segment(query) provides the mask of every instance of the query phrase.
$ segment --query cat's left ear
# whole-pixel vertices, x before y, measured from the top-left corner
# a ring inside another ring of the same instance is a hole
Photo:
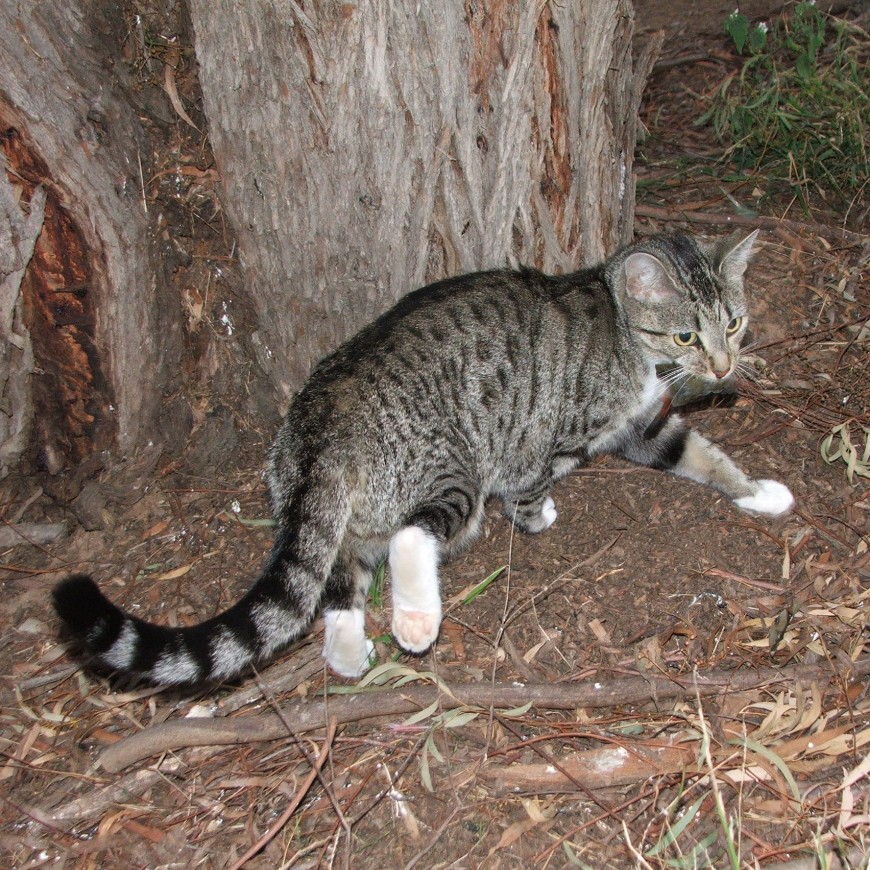
[[[755,230],[747,236],[742,238],[740,234],[734,234],[723,240],[717,245],[716,256],[717,268],[719,272],[727,281],[741,281],[752,256],[759,230]]]

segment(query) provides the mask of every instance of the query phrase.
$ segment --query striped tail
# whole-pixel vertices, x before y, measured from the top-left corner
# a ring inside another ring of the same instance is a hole
[[[55,609],[70,634],[105,667],[120,673],[141,675],[156,685],[180,685],[229,679],[241,673],[251,664],[268,658],[278,649],[304,635],[317,614],[332,565],[336,559],[350,513],[344,487],[334,485],[321,491],[311,486],[296,502],[297,513],[310,518],[304,530],[279,518],[279,530],[267,564],[252,589],[230,609],[198,625],[178,628],[159,626],[130,615],[108,600],[88,575],[71,575],[52,590]],[[321,510],[305,510],[317,501]],[[322,504],[328,495],[329,505]]]

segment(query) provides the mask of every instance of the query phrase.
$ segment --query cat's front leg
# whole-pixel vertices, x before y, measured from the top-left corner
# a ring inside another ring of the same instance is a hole
[[[736,505],[743,510],[772,515],[779,515],[791,510],[795,498],[786,486],[776,481],[750,478],[719,448],[702,436],[686,427],[678,415],[673,415],[650,436],[650,427],[643,430],[638,426],[619,451],[626,458],[637,463],[665,470],[715,488],[733,500]]]
[[[542,532],[553,524],[558,516],[554,501],[549,494],[550,482],[546,481],[534,489],[518,494],[508,495],[503,498],[504,515],[523,531],[532,534]]]

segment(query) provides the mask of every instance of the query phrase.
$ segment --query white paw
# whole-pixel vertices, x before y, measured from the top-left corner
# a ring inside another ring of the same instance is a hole
[[[331,656],[324,650],[324,655],[331,670],[340,676],[351,679],[357,679],[367,672],[374,663],[376,657],[374,643],[370,640],[366,639],[361,649],[352,654],[347,650],[335,651]]]
[[[440,612],[435,613],[415,610],[395,609],[392,622],[392,632],[395,639],[403,649],[415,653],[425,652],[435,641],[439,632],[441,617]]]
[[[736,505],[743,510],[772,515],[780,515],[790,510],[794,504],[795,500],[791,492],[784,484],[771,480],[755,480],[758,488],[755,494],[734,500]]]
[[[541,511],[541,515],[544,522],[542,530],[551,527],[556,520],[558,515],[557,509],[556,511],[554,500],[548,496],[544,502]]]
[[[354,679],[359,677],[367,671],[373,663],[375,650],[373,642],[365,637],[364,613],[360,608],[340,611],[329,611],[324,612],[325,634],[323,656],[332,670],[341,676]]]

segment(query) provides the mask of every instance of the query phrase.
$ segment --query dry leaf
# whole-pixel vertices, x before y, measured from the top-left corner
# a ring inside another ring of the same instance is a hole
[[[193,566],[193,562],[189,564],[185,565],[154,577],[155,580],[162,581],[175,579],[183,576],[190,571]]]
[[[186,112],[179,96],[175,82],[175,71],[173,67],[167,63],[164,69],[164,88],[176,113],[188,124],[199,132],[199,129]]]
[[[145,540],[158,535],[165,531],[168,527],[170,522],[169,519],[164,519],[155,524],[144,532],[141,539]]]

